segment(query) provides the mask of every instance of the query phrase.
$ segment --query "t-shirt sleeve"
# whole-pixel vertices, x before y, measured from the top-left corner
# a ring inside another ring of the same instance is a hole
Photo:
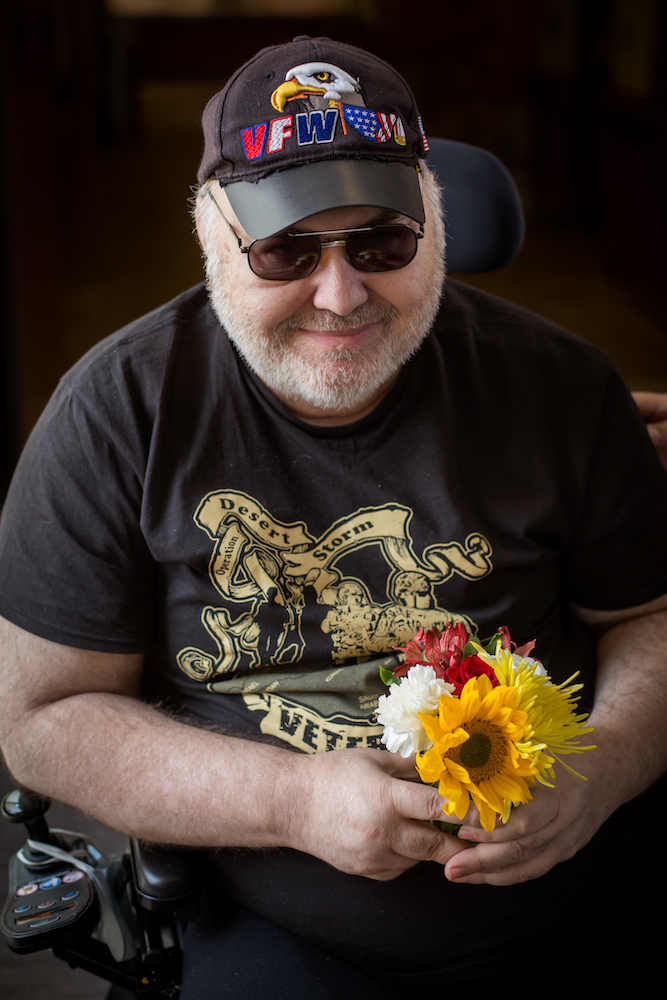
[[[592,439],[586,455],[588,466],[585,488],[582,492],[579,518],[573,537],[563,545],[559,560],[563,588],[569,599],[581,606],[597,610],[619,610],[649,602],[667,593],[667,475],[659,461],[637,408],[619,374],[613,367],[604,391],[596,435]]]
[[[33,431],[13,478],[0,523],[0,614],[21,628],[57,643],[106,652],[133,653],[147,650],[152,631],[154,565],[141,530],[142,488],[146,459],[140,419],[125,391],[113,377],[107,374],[104,398],[93,389],[81,394],[68,380],[62,383]]]

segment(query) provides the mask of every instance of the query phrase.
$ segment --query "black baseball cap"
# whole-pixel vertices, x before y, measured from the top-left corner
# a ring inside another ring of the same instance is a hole
[[[406,82],[390,64],[359,48],[325,38],[297,37],[292,42],[263,49],[232,76],[224,88],[209,101],[203,113],[204,152],[198,173],[199,184],[213,178],[220,181],[244,230],[255,239],[275,234],[307,216],[333,208],[366,205],[392,210],[424,223],[424,211],[418,176],[418,160],[426,155],[428,147],[414,98]]]

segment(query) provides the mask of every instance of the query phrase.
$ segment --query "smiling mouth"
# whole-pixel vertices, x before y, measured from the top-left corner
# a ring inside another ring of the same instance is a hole
[[[287,341],[291,340],[295,335],[330,346],[352,346],[363,343],[369,336],[380,329],[388,330],[399,317],[399,311],[395,306],[388,304],[379,307],[366,302],[345,317],[324,310],[320,311],[305,310],[297,312],[277,324],[274,331],[276,336]]]
[[[325,330],[319,329],[310,329],[306,327],[301,327],[300,332],[307,337],[324,344],[334,346],[341,345],[350,346],[362,343],[375,332],[380,322],[374,322],[358,327]]]

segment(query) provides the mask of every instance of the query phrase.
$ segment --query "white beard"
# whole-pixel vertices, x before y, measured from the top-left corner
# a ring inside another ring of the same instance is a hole
[[[328,311],[298,312],[278,323],[268,335],[264,327],[253,318],[250,304],[239,307],[225,277],[219,254],[207,255],[207,286],[212,306],[221,324],[248,365],[266,385],[282,398],[326,410],[347,410],[363,404],[391,380],[418,349],[430,330],[439,306],[443,275],[435,275],[421,304],[409,316],[401,316],[398,309],[390,304],[380,308],[366,302],[344,317]],[[326,359],[308,357],[306,353],[295,351],[292,346],[292,331],[301,328],[331,332],[365,326],[381,322],[385,332],[370,348],[366,345],[332,348]]]

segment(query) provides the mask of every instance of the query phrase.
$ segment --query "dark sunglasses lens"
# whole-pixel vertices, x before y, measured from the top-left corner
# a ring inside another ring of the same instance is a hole
[[[315,270],[320,258],[320,243],[317,237],[302,237],[294,238],[280,234],[269,238],[257,240],[251,245],[248,255],[251,268],[257,276],[271,280],[293,280],[308,276]]]
[[[390,271],[404,267],[414,258],[417,248],[417,235],[410,227],[402,225],[395,226],[378,226],[366,232],[348,234],[346,246],[347,257],[356,269],[368,273]]]

